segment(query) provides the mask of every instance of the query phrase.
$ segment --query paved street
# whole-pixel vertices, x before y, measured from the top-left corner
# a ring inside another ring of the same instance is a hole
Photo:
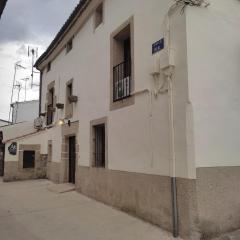
[[[165,232],[154,226],[97,202],[85,197],[74,191],[60,194],[48,190],[49,186],[51,187],[52,183],[46,180],[39,180],[35,181],[31,181],[8,183],[4,183],[0,180],[0,239],[5,240],[95,240],[168,240],[172,239],[171,234]]]

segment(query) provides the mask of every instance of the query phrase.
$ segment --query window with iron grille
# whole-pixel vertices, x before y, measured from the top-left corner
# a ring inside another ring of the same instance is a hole
[[[100,124],[102,125],[98,125],[94,126],[94,167],[103,168],[105,167],[105,124]]]
[[[114,39],[113,43],[115,47],[114,46],[114,50],[117,52],[113,54],[116,59],[112,60],[115,62],[120,62],[120,63],[114,66],[113,69],[113,102],[119,101],[131,96],[131,68],[132,70],[131,61],[131,42],[130,25],[128,25],[115,36]]]
[[[30,168],[34,168],[35,166],[35,151],[23,151],[23,168],[25,169]]]

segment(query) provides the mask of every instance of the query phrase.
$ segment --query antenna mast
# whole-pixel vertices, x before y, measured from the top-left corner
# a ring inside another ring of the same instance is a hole
[[[14,73],[13,82],[11,96],[10,104],[9,115],[8,121],[10,125],[11,113],[12,109],[13,97],[14,90],[16,83],[15,85],[16,79],[17,71],[19,68],[22,69],[27,69],[20,64],[22,62],[20,61],[19,61],[15,63],[14,66]]]
[[[39,86],[38,84],[34,84],[33,82],[34,78],[34,73],[38,73],[39,75],[39,72],[35,71],[34,70],[34,63],[35,61],[38,57],[38,50],[37,46],[36,48],[28,46],[28,57],[32,56],[31,57],[31,88],[32,90],[33,86]]]

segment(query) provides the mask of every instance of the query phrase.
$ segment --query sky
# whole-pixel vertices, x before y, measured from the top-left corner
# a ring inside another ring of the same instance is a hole
[[[73,10],[76,5],[78,4],[79,0],[8,0],[2,16],[0,20],[0,119],[8,120],[9,108],[14,76],[14,69],[15,63],[19,61],[19,65],[25,68],[18,67],[16,73],[16,86],[14,89],[13,101],[17,101],[19,92],[19,101],[25,101],[25,81],[26,83],[26,100],[38,99],[39,83],[39,73],[34,73],[33,86],[31,86],[32,81],[31,76],[31,63],[32,59],[28,55],[28,48],[36,50],[35,60],[44,52]]]

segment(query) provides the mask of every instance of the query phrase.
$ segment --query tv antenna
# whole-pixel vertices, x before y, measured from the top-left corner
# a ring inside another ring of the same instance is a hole
[[[21,83],[17,82],[16,83],[14,86],[14,88],[17,88],[18,90],[17,102],[19,102],[20,90],[21,92],[22,87]]]
[[[40,73],[38,71],[34,71],[34,63],[35,61],[38,57],[38,49],[39,48],[35,47],[36,48],[28,46],[28,57],[31,57],[32,58],[31,67],[31,88],[33,88],[33,86],[39,86],[38,84],[34,84],[33,81],[34,75],[35,73],[38,74]]]
[[[13,99],[14,89],[16,84],[16,80],[17,70],[21,69],[25,69],[27,68],[21,65],[21,61],[17,61],[14,65],[14,74],[12,88],[11,96],[10,105],[9,116],[8,121],[10,125],[10,121],[12,108],[11,109]]]
[[[24,92],[25,90],[25,96],[24,101],[26,101],[27,87],[27,82],[29,81],[29,77],[25,77],[27,78],[20,79],[20,81],[24,81],[25,83]]]

